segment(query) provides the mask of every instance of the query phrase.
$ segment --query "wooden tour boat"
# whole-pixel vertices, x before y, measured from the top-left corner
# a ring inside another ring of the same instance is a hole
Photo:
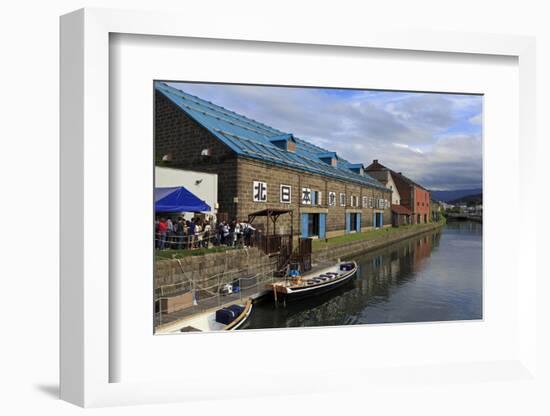
[[[275,301],[281,300],[285,301],[319,294],[336,288],[352,280],[356,275],[358,267],[356,261],[339,261],[334,265],[317,271],[302,275],[297,270],[291,270],[285,280],[270,284],[269,287],[272,290]]]

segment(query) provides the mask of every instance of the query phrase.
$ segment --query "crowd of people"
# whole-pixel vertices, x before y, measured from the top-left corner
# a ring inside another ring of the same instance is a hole
[[[158,216],[155,222],[155,245],[158,250],[173,249],[179,250],[188,249],[206,248],[223,245],[228,246],[251,246],[255,229],[249,222],[234,220],[230,222],[222,221],[216,223],[213,219],[209,219],[197,217],[187,220],[181,216],[176,217]]]

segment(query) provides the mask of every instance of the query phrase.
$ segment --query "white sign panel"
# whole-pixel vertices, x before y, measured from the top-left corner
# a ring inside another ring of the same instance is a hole
[[[281,185],[280,188],[280,202],[283,203],[291,203],[291,186],[287,185]]]
[[[302,204],[305,205],[311,205],[312,203],[312,195],[311,188],[302,188],[301,201]]]
[[[345,193],[340,193],[340,206],[345,206],[346,204],[346,200]]]
[[[329,192],[328,195],[328,205],[331,206],[335,206],[336,204],[336,193],[334,192]]]
[[[265,182],[257,181],[253,181],[253,201],[256,202],[266,202],[267,200],[267,183]]]

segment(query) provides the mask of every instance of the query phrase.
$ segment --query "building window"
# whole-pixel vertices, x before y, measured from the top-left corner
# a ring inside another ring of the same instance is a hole
[[[289,185],[282,185],[281,183],[280,188],[280,202],[283,203],[291,203],[291,186]]]
[[[368,197],[368,207],[370,208],[374,208],[374,198],[372,197]]]
[[[322,203],[322,193],[319,191],[312,191],[311,196],[312,201],[312,205],[321,205]]]
[[[362,198],[362,206],[363,208],[367,208],[368,206],[368,197],[364,196]]]
[[[257,181],[253,181],[253,201],[256,202],[266,202],[267,200],[267,183],[265,182]]]
[[[301,201],[302,204],[305,205],[311,205],[312,203],[312,193],[310,188],[302,188]]]
[[[358,205],[358,200],[357,196],[353,195],[352,195],[350,199],[350,203],[351,207],[357,207]]]
[[[346,198],[345,193],[340,193],[340,206],[345,206],[346,204]]]
[[[331,206],[335,206],[336,204],[336,193],[334,192],[329,192],[328,195],[328,205]]]

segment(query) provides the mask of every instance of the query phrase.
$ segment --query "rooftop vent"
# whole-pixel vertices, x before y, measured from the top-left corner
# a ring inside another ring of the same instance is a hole
[[[294,138],[292,134],[285,134],[281,135],[275,136],[269,138],[269,141],[274,145],[282,149],[287,151],[294,152],[296,151],[296,141]]]
[[[338,166],[337,165],[338,156],[337,156],[336,152],[325,152],[327,153],[322,153],[318,154],[319,159],[324,162],[334,167]]]
[[[355,173],[361,175],[359,176],[364,176],[365,172],[365,169],[363,164],[361,163],[357,163],[359,164],[353,164],[349,165],[349,170],[350,170]]]

